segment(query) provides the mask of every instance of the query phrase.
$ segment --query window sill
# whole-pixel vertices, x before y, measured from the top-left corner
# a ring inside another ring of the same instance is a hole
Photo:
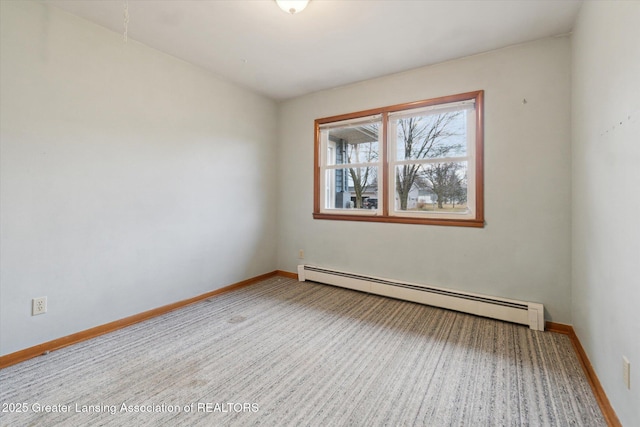
[[[348,221],[375,222],[390,223],[413,224],[428,225],[451,226],[466,227],[483,228],[485,224],[484,220],[480,219],[427,218],[403,217],[372,215],[337,214],[321,213],[313,213],[313,219]]]

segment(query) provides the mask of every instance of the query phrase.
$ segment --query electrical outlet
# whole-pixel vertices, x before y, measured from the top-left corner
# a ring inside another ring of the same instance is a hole
[[[623,357],[623,379],[627,389],[630,389],[630,363],[628,359],[624,356]]]
[[[299,249],[298,258],[300,259],[304,259],[304,251],[303,249]]]
[[[32,316],[33,316],[46,313],[47,309],[47,297],[41,297],[37,298],[32,299]]]

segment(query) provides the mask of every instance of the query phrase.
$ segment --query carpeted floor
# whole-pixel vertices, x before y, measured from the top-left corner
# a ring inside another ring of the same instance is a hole
[[[212,298],[122,330],[54,352],[0,371],[0,426],[85,426],[89,425],[264,426],[306,425],[315,426],[592,426],[606,425],[567,335],[533,331],[521,326],[323,285],[275,277],[258,284]]]

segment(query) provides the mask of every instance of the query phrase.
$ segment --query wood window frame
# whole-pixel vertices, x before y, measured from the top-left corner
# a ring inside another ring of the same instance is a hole
[[[485,223],[484,214],[484,90],[475,91],[372,109],[351,113],[316,119],[314,123],[314,204],[313,219],[372,222],[454,226],[483,228]],[[402,111],[465,101],[466,100],[475,100],[475,133],[474,160],[475,172],[474,176],[475,202],[473,218],[449,218],[396,216],[389,214],[389,193],[395,189],[390,188],[387,127],[389,114]],[[381,139],[382,195],[378,197],[378,203],[382,202],[381,214],[376,215],[348,214],[338,212],[334,213],[321,211],[320,194],[323,189],[321,182],[321,126],[329,123],[355,119],[375,115],[381,115]]]

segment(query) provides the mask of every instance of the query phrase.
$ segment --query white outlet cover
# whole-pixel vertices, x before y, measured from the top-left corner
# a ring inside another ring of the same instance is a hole
[[[45,297],[40,297],[38,298],[34,298],[32,301],[32,314],[33,316],[46,313],[47,309],[47,298]]]

